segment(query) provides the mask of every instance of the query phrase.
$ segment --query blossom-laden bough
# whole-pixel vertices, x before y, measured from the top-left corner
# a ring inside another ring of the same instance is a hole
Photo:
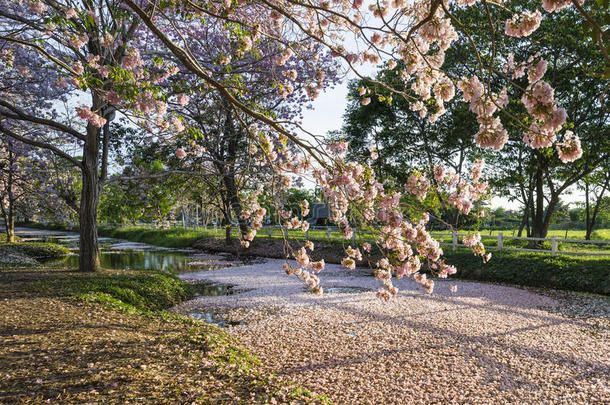
[[[456,269],[443,261],[440,245],[426,230],[429,215],[422,211],[419,219],[405,218],[403,193],[378,182],[370,166],[345,161],[346,144],[337,143],[326,146],[315,136],[306,132],[295,118],[281,120],[261,103],[248,98],[243,74],[232,69],[247,54],[266,56],[261,44],[271,42],[278,51],[272,58],[277,67],[293,63],[305,65],[316,72],[303,85],[303,92],[313,100],[325,89],[325,71],[316,67],[318,60],[310,58],[312,50],[328,52],[361,78],[360,65],[385,61],[390,69],[400,69],[401,87],[371,80],[372,84],[410,101],[411,109],[433,121],[444,113],[444,104],[455,97],[457,87],[480,124],[474,140],[483,148],[501,149],[508,138],[501,117],[523,127],[524,142],[532,148],[548,148],[554,145],[562,162],[574,161],[582,154],[578,137],[571,131],[562,132],[567,118],[549,83],[543,80],[547,63],[537,54],[518,62],[506,54],[506,67],[498,67],[484,54],[497,52],[500,33],[493,31],[492,8],[509,15],[505,29],[506,36],[523,37],[535,31],[543,17],[539,10],[510,11],[506,5],[485,0],[460,0],[382,1],[365,5],[363,1],[291,0],[272,1],[124,0],[0,0],[0,41],[3,83],[18,83],[25,91],[6,85],[0,93],[0,132],[17,140],[52,151],[82,169],[84,186],[81,210],[81,268],[99,268],[95,222],[100,186],[107,175],[107,156],[111,122],[118,112],[155,136],[184,133],[188,128],[177,112],[189,103],[188,90],[212,92],[232,109],[250,138],[254,164],[267,165],[274,176],[268,187],[279,206],[293,176],[312,173],[346,239],[351,238],[355,224],[371,227],[385,258],[377,263],[376,276],[383,281],[382,299],[397,294],[390,277],[411,275],[430,292],[434,283],[419,271],[424,260],[435,275],[446,276]],[[488,192],[480,177],[481,163],[476,164],[469,179],[460,178],[441,167],[433,168],[433,177],[418,172],[409,178],[405,190],[420,199],[433,190],[441,201],[467,214]],[[443,73],[444,54],[460,35],[467,39],[478,62],[478,71],[460,79]],[[453,7],[483,7],[489,18],[493,41],[490,49],[482,49],[474,34],[451,13]],[[545,0],[542,8],[551,13],[571,5],[593,26],[603,59],[610,62],[605,46],[607,34],[578,0]],[[313,291],[321,292],[317,274],[325,264],[309,260],[310,246],[288,253],[300,264],[300,270],[286,269],[302,278]],[[214,27],[233,46],[214,53],[215,61],[206,60],[197,36]],[[254,194],[241,215],[249,220],[253,229],[242,233],[242,245],[249,245],[266,214]],[[280,69],[282,75],[269,80],[279,98],[290,97],[295,91],[296,69]],[[65,116],[52,112],[54,98],[68,102],[84,93],[91,95],[91,105],[67,106]],[[285,227],[307,229],[305,205],[299,214],[283,212]],[[520,100],[530,116],[528,122],[512,117],[504,107]],[[63,149],[65,138],[84,146],[82,162]],[[489,259],[477,235],[463,240],[479,255]],[[347,248],[344,265],[351,269],[362,254],[358,249]],[[360,89],[363,105],[376,95],[373,87]],[[182,71],[199,81],[191,90],[186,80],[174,79]],[[18,135],[25,125],[38,129],[31,138]],[[527,72],[528,86],[520,87],[514,80]],[[190,151],[183,148],[176,149],[177,158],[185,158]],[[194,151],[200,149],[195,136],[189,144]],[[42,136],[50,130],[56,135],[52,140]],[[168,110],[170,98],[177,108]]]

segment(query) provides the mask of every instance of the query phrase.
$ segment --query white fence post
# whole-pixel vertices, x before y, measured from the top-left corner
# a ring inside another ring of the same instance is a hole
[[[457,232],[454,228],[452,231],[452,250],[456,250],[457,248],[457,244],[458,239],[457,236]]]
[[[503,248],[503,234],[504,233],[500,232],[498,234],[498,245],[497,243],[498,250],[502,250]]]
[[[551,252],[552,256],[554,256],[556,255],[558,250],[557,247],[557,238],[558,237],[554,236],[552,238]]]
[[[305,232],[306,241],[307,240],[309,240],[309,230],[308,228]]]

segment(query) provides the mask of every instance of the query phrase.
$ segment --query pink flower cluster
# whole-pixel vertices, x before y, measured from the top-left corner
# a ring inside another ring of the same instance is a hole
[[[179,159],[184,159],[186,157],[186,153],[184,149],[182,148],[178,148],[176,151],[176,157]]]
[[[523,141],[531,147],[536,148],[550,147],[555,140],[556,134],[562,127],[566,120],[567,115],[564,109],[557,107],[557,103],[554,98],[554,90],[549,83],[541,80],[546,71],[547,63],[542,59],[536,62],[532,56],[525,65],[528,71],[528,78],[530,83],[526,88],[524,93],[521,99],[528,112],[535,120],[524,135]]]
[[[33,0],[35,1],[30,1],[28,7],[30,12],[31,12],[37,15],[41,16],[46,12],[48,8],[46,4],[39,0]]]
[[[140,53],[138,49],[133,47],[129,47],[126,51],[124,59],[122,64],[123,68],[127,70],[134,71],[139,68],[144,64],[143,60],[141,58]]]
[[[87,107],[77,107],[76,110],[79,117],[89,122],[92,126],[100,128],[106,124],[107,120],[104,118],[93,112]]]
[[[572,0],[543,0],[542,5],[545,11],[550,12],[558,11],[572,4]],[[580,5],[584,2],[581,0],[579,3]]]
[[[190,99],[191,98],[187,95],[183,93],[182,93],[177,96],[177,103],[181,106],[185,106],[189,103]]]
[[[82,33],[79,35],[73,35],[70,40],[70,45],[78,49],[88,43],[89,39],[88,35],[86,33]]]
[[[564,141],[556,143],[556,147],[560,160],[564,163],[568,163],[574,161],[578,159],[582,156],[583,152],[581,146],[580,139],[570,131],[566,131]]]
[[[476,232],[476,233],[465,235],[462,240],[464,245],[473,249],[473,252],[475,255],[483,257],[483,262],[488,262],[491,258],[491,253],[486,253],[483,243],[481,241],[481,237],[480,233]]]
[[[410,175],[405,185],[405,189],[410,193],[415,195],[420,201],[424,200],[430,188],[430,181],[424,176],[418,172],[413,173],[415,174]]]
[[[506,89],[504,89],[498,94],[487,92],[477,76],[474,76],[469,79],[464,77],[458,82],[458,88],[462,91],[464,100],[470,103],[470,110],[476,114],[479,125],[479,129],[475,136],[475,141],[479,146],[492,148],[495,150],[501,150],[508,140],[508,135],[499,118],[493,115],[497,110],[505,107],[508,103],[508,99]]]
[[[531,35],[540,25],[542,18],[541,12],[537,10],[533,12],[523,12],[519,14],[515,14],[511,19],[506,21],[505,30],[506,35],[516,37],[523,37]]]
[[[397,289],[392,285],[392,275],[412,277],[423,286],[426,291],[432,291],[434,282],[420,273],[424,263],[434,274],[445,277],[456,272],[455,267],[446,264],[442,258],[443,252],[438,241],[426,231],[427,215],[414,225],[405,215],[401,206],[401,193],[384,190],[384,186],[375,180],[374,172],[368,168],[354,162],[346,163],[342,157],[337,155],[332,171],[321,169],[314,170],[314,177],[330,207],[332,220],[344,230],[344,235],[347,239],[353,231],[347,218],[348,207],[352,215],[357,215],[360,223],[373,224],[377,234],[375,238],[386,256],[376,264],[375,275],[384,286],[377,292],[380,299],[389,299],[397,293]],[[461,183],[456,175],[443,169],[435,169],[435,177],[448,190],[468,190],[468,193],[457,194],[456,199],[463,200],[468,198],[478,198],[485,193],[478,191],[486,188],[486,183],[478,182],[483,163],[479,161],[473,169],[473,177],[477,180],[469,184]],[[422,175],[413,175],[407,187],[411,192],[420,197],[431,188],[431,182]],[[343,266],[351,269],[355,267],[357,260],[363,259],[360,249],[349,247],[345,249],[346,255],[341,262]],[[363,248],[365,252],[370,252],[371,248],[370,244],[364,244]]]

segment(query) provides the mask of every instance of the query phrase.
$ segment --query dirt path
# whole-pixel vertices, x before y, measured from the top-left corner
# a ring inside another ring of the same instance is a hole
[[[327,294],[317,297],[305,293],[296,278],[284,275],[280,260],[270,260],[264,264],[182,275],[186,278],[197,278],[232,284],[251,290],[242,294],[219,297],[204,297],[187,303],[174,310],[187,313],[210,307],[232,308],[229,318],[247,323],[229,328],[230,333],[240,338],[245,345],[260,356],[266,369],[300,384],[314,392],[327,394],[333,402],[344,404],[486,403],[552,403],[593,404],[610,403],[610,305],[607,297],[580,294],[554,293],[554,298],[524,289],[481,283],[452,281],[459,288],[455,294],[448,291],[448,282],[439,282],[433,295],[426,295],[408,279],[397,283],[401,290],[397,298],[389,303],[379,302],[372,291],[349,294]],[[377,280],[330,265],[322,274],[323,287],[350,286],[376,289]]]

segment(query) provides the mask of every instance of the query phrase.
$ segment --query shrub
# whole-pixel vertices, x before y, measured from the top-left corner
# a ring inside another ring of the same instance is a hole
[[[508,251],[494,252],[491,261],[483,265],[481,258],[473,256],[471,252],[464,250],[460,250],[453,252],[449,251],[445,253],[447,262],[456,266],[459,270],[455,277],[475,280],[501,282],[520,285],[606,294],[610,294],[610,259],[594,257],[574,257],[561,255],[553,256],[549,254],[525,252],[514,252]]]

